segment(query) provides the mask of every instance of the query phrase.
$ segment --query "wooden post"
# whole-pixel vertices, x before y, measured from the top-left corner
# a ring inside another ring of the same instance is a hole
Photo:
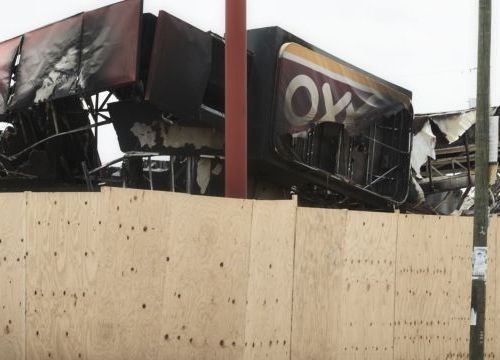
[[[475,140],[476,147],[475,178],[474,223],[474,237],[473,241],[475,253],[482,248],[486,249],[489,218],[489,134],[490,108],[490,58],[491,36],[491,0],[479,0],[479,26],[478,49],[477,96]],[[486,279],[486,273],[483,274],[474,274],[472,282],[471,303],[475,319],[471,325],[470,348],[470,359],[475,360],[484,359],[485,319]]]

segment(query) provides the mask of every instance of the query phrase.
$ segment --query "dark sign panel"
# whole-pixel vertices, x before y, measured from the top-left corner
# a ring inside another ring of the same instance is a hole
[[[83,92],[92,93],[131,83],[137,81],[140,27],[142,12],[142,0],[128,0],[85,13],[83,19],[82,58],[79,81],[79,86]]]
[[[276,124],[278,133],[287,133],[296,136],[314,126],[326,122],[339,123],[344,125],[347,132],[352,136],[360,134],[362,130],[368,127],[374,120],[395,114],[406,108],[411,109],[411,98],[365,75],[320,54],[294,43],[284,44],[280,52],[280,71],[279,75],[276,114]]]
[[[212,51],[212,40],[210,35],[162,11],[158,19],[147,90],[146,91],[146,99],[159,107],[162,111],[173,114],[185,120],[198,120],[200,108],[202,104],[210,75]]]
[[[7,103],[9,94],[9,87],[11,79],[11,74],[17,52],[22,38],[18,37],[7,41],[0,44],[0,115],[5,113],[7,107]]]
[[[137,78],[138,67],[140,26],[142,13],[142,0],[128,0],[69,18],[25,34],[21,52],[21,59],[18,68],[18,80],[14,88],[12,101],[9,105],[10,110],[19,110],[40,102],[83,93],[90,94],[135,82]],[[0,48],[7,45],[0,44]]]
[[[18,70],[18,80],[15,86],[14,94],[10,108],[14,110],[30,106],[34,103],[42,102],[50,99],[67,96],[74,94],[76,87],[80,54],[79,46],[80,40],[82,15],[78,15],[25,34],[21,54],[21,60]]]

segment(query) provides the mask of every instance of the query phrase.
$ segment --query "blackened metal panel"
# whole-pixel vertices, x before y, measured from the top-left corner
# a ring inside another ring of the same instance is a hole
[[[207,127],[181,126],[174,124],[164,119],[160,110],[154,105],[148,102],[138,102],[134,100],[129,100],[107,104],[118,139],[121,151],[126,152],[140,151],[145,152],[156,152],[166,155],[194,155],[198,154],[221,155],[224,141],[223,131]]]
[[[94,93],[134,82],[138,79],[138,73],[139,40],[142,11],[142,0],[128,0],[84,13],[83,20],[82,55],[79,82],[80,89],[86,93]]]
[[[9,93],[9,87],[11,78],[11,74],[17,52],[22,39],[22,37],[19,37],[0,43],[0,115],[5,113],[7,108],[7,104]]]
[[[146,94],[146,100],[150,101],[164,112],[169,113],[186,120],[198,120],[200,108],[202,104],[211,70],[212,39],[210,35],[162,11],[159,15],[153,50],[152,60]]]
[[[21,59],[18,70],[18,80],[14,89],[12,101],[9,105],[10,109],[15,110],[28,107],[35,103],[71,95],[75,93],[79,62],[82,15],[80,14],[25,34],[21,54]]]

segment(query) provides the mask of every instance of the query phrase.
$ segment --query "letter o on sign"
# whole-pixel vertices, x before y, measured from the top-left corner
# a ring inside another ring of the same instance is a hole
[[[319,98],[319,93],[315,83],[308,75],[298,75],[291,81],[287,88],[285,96],[284,113],[289,123],[295,126],[310,122],[316,115],[318,110]],[[302,87],[306,88],[310,95],[311,105],[309,112],[302,116],[297,115],[293,110],[292,99],[296,91]]]

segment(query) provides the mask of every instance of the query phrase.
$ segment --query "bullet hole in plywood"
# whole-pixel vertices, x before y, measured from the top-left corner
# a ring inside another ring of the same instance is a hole
[[[98,224],[101,225],[103,223],[99,220]]]
[[[36,333],[36,336],[39,336],[39,331],[36,331],[35,335]]]
[[[69,336],[69,332],[65,331],[67,332],[65,334],[67,338]]]
[[[120,207],[118,205],[116,209],[118,212],[120,209]]]
[[[56,257],[57,256],[57,252],[54,252],[54,256]]]
[[[54,205],[57,205],[57,201],[54,201]]]
[[[234,347],[236,346],[236,342],[234,340],[232,343],[233,348]]]
[[[68,219],[67,224],[70,225],[70,221]]]
[[[88,256],[88,252],[85,252],[84,255],[86,258]]]
[[[224,340],[220,340],[219,344],[222,348],[224,345]]]
[[[147,232],[148,228],[147,226],[144,226],[143,229],[144,232]]]
[[[169,334],[165,334],[164,336],[164,340],[167,341],[169,340]]]
[[[180,293],[177,295],[178,299],[182,298],[181,297],[181,294]]]
[[[269,269],[272,269],[272,264],[269,264]]]
[[[78,358],[81,358],[82,357],[80,352],[79,354],[78,352]]]
[[[138,197],[136,196],[134,196],[133,199],[135,201],[137,201]]]
[[[135,229],[135,227],[133,226],[131,226],[131,230],[134,231]]]
[[[169,262],[170,261],[170,257],[167,256],[166,258],[166,262]]]
[[[179,334],[177,337],[177,340],[181,340],[181,336]]]
[[[189,341],[191,343],[193,343],[193,338],[190,338]]]
[[[233,305],[237,302],[236,301],[235,299],[232,299],[232,303]]]
[[[120,230],[122,228],[122,224],[120,222],[119,226]]]
[[[22,238],[19,240],[22,242],[24,242],[24,239]],[[1,242],[1,241],[0,240],[0,242]]]
[[[221,261],[219,265],[222,269],[224,267],[224,263],[222,262]]]
[[[146,304],[142,304],[142,308],[145,309],[146,308]]]

